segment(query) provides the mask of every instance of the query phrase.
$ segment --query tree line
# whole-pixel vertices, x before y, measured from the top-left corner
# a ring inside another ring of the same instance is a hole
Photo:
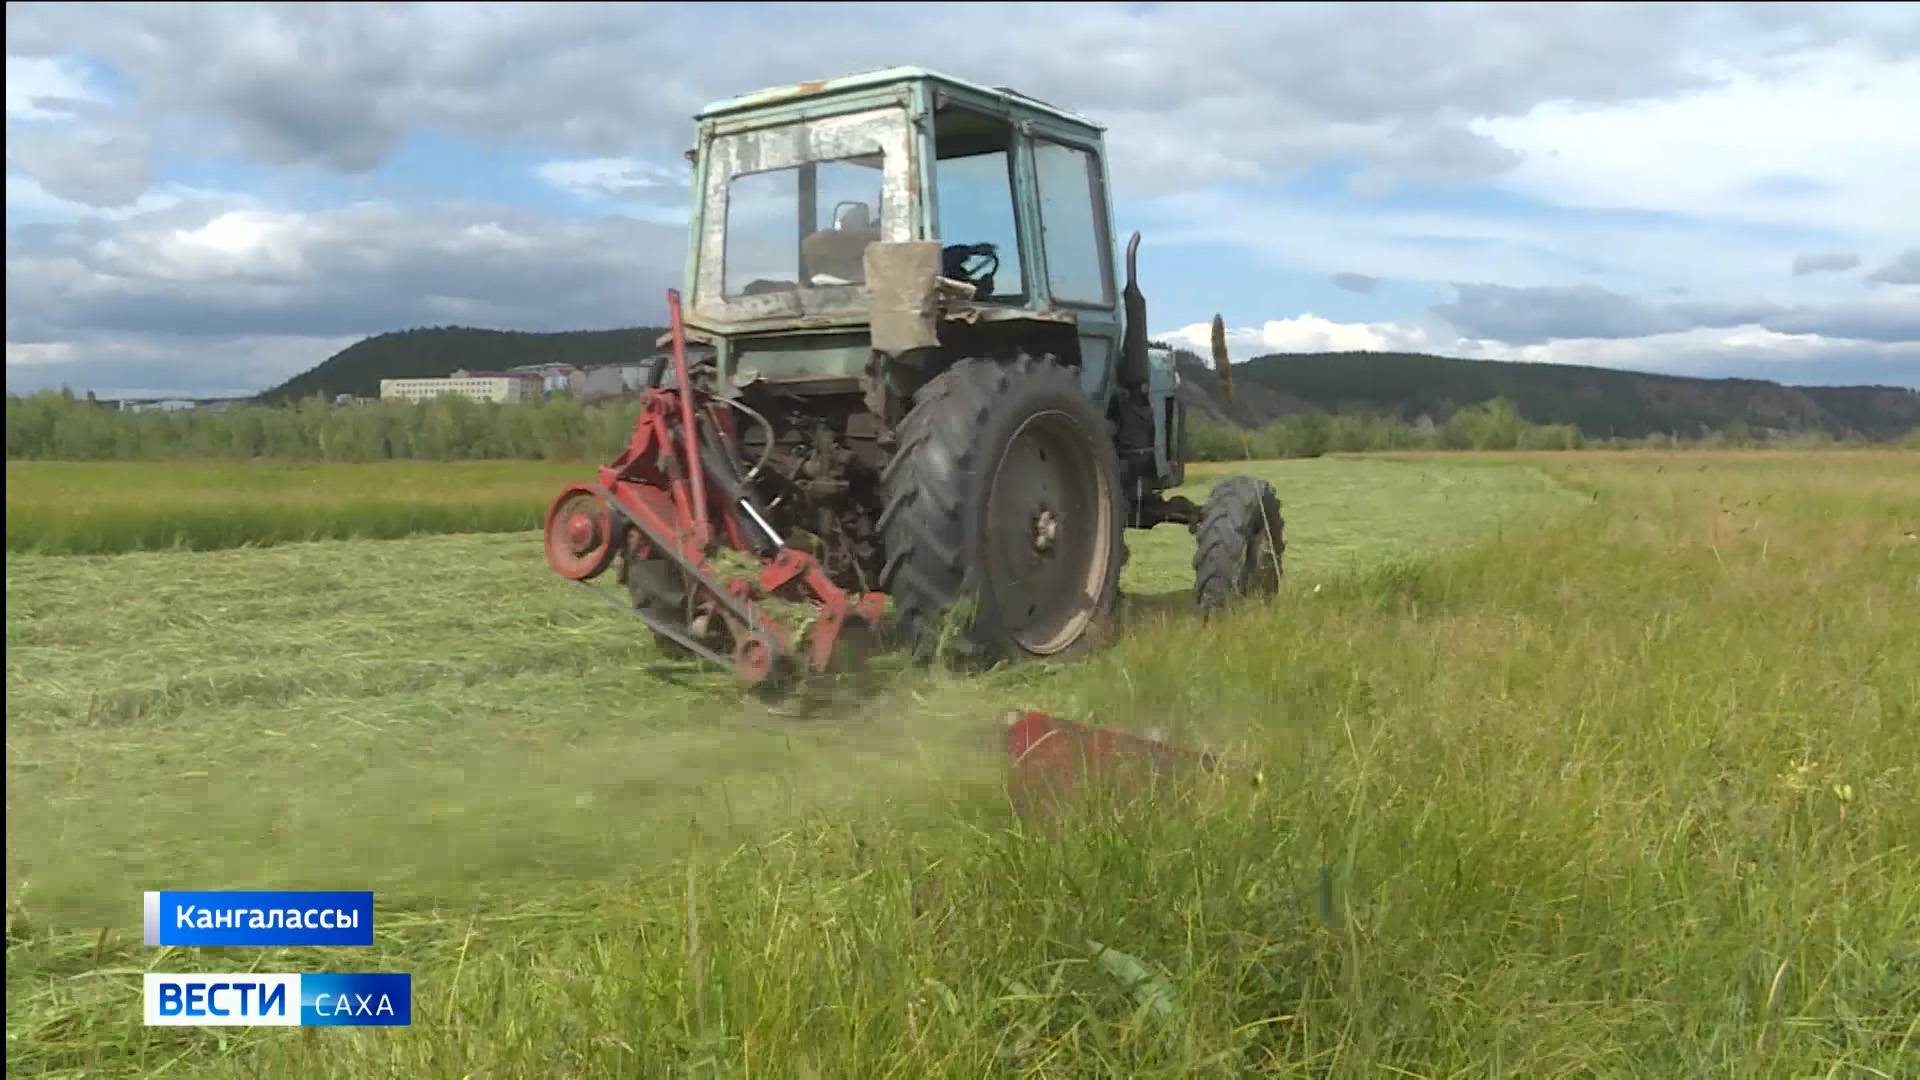
[[[1457,410],[1441,424],[1417,424],[1382,415],[1358,413],[1306,413],[1282,417],[1254,430],[1217,422],[1195,421],[1188,426],[1187,459],[1209,461],[1311,457],[1327,453],[1392,450],[1556,450],[1647,448],[1738,448],[1754,446],[1806,447],[1887,445],[1862,438],[1839,439],[1822,432],[1800,433],[1784,439],[1756,437],[1744,420],[1734,419],[1718,430],[1694,437],[1660,433],[1633,438],[1591,438],[1571,423],[1540,424],[1527,421],[1510,400],[1500,397]],[[1920,450],[1920,428],[1914,428],[1897,445]]]
[[[316,395],[286,406],[246,403],[224,408],[132,411],[100,406],[63,391],[6,397],[7,459],[90,460],[153,460],[183,458],[272,459],[342,462],[491,459],[570,460],[610,458],[628,443],[640,407],[634,400],[585,405],[563,395],[521,403],[485,403],[450,395],[424,403],[370,402],[333,407]]]
[[[521,403],[483,403],[449,395],[426,403],[374,402],[332,407],[316,395],[283,407],[250,402],[220,409],[128,411],[99,405],[60,390],[6,398],[6,443],[8,460],[157,460],[186,458],[271,459],[341,462],[492,459],[559,460],[608,459],[626,445],[639,411],[637,400],[584,404],[563,396]],[[1706,437],[1649,436],[1635,439],[1592,439],[1571,424],[1531,424],[1507,399],[1497,398],[1459,410],[1441,424],[1413,424],[1387,416],[1355,413],[1309,413],[1282,417],[1257,430],[1194,419],[1187,435],[1188,458],[1199,461],[1315,456],[1330,452],[1419,449],[1577,449],[1604,446],[1742,446],[1760,443],[1738,419]],[[1816,433],[1766,445],[1870,445],[1865,440],[1841,441]],[[1903,445],[1920,449],[1920,428],[1906,434]]]

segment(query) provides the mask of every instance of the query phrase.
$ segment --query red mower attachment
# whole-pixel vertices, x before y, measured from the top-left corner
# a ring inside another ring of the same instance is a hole
[[[1076,790],[1084,780],[1096,778],[1102,781],[1125,780],[1138,786],[1184,770],[1219,771],[1223,764],[1215,754],[1176,747],[1155,739],[1057,718],[1041,712],[1014,712],[1007,715],[1006,748],[1010,769],[1010,795],[1022,812],[1047,808]]]
[[[876,627],[885,607],[885,594],[871,592],[855,597],[834,584],[811,555],[786,545],[738,471],[732,412],[695,384],[688,369],[679,293],[668,291],[674,384],[662,388],[656,368],[626,450],[609,465],[597,469],[597,482],[569,486],[551,503],[544,521],[544,549],[551,568],[562,577],[585,585],[624,555],[630,566],[655,559],[669,563],[685,587],[685,622],[609,597],[659,634],[692,653],[732,669],[751,686],[796,668],[825,671],[849,618]],[[714,561],[722,548],[739,554],[728,562],[738,567],[723,574]],[[772,605],[786,613],[787,626],[770,611]]]

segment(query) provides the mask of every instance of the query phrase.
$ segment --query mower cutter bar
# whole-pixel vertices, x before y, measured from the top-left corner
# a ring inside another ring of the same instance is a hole
[[[602,484],[591,482],[584,485],[639,531],[654,550],[666,556],[694,581],[698,583],[746,627],[752,641],[764,650],[765,670],[770,673],[784,655],[781,645],[766,629],[766,621],[752,605],[734,594],[701,564],[687,557],[671,537],[662,535],[627,507]],[[725,666],[740,669],[740,657],[724,658],[711,648],[695,647],[697,653]],[[636,609],[635,613],[653,629],[662,630],[656,622]],[[687,645],[687,636],[668,632],[670,638]]]
[[[705,645],[674,626],[622,601],[613,595],[584,581],[573,582],[596,597],[638,618],[652,630],[673,641],[702,658],[723,667],[733,667],[732,659]]]

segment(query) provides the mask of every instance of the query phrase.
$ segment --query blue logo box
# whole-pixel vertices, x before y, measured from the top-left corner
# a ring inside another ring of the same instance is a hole
[[[411,975],[403,973],[328,973],[306,974],[278,973],[179,974],[145,973],[144,1020],[148,1026],[409,1026],[411,1022]]]
[[[367,946],[373,944],[373,893],[369,891],[148,891],[144,897],[144,940],[148,946]]]
[[[408,1026],[411,1022],[411,974],[402,973],[321,974],[301,974],[299,982],[301,1026]]]

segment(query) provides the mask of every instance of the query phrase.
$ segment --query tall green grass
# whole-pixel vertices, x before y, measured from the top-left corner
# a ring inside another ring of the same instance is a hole
[[[342,465],[277,462],[96,462],[7,462],[7,549],[11,552],[94,554],[170,549],[205,550],[316,539],[389,538],[438,533],[513,531],[538,528],[547,505],[564,485],[592,478],[592,466],[578,463],[510,462],[387,463]]]
[[[1206,623],[1170,605],[1141,608],[1113,645],[1078,666],[1026,666],[977,677],[887,671],[817,689],[775,712],[694,669],[659,662],[625,623],[534,589],[538,560],[517,537],[459,537],[198,555],[183,581],[175,557],[9,560],[8,1066],[28,1072],[216,1076],[1246,1076],[1907,1076],[1920,1053],[1920,540],[1920,471],[1902,454],[1634,455],[1524,458],[1487,466],[1325,462],[1267,465],[1287,500],[1289,470],[1364,465],[1344,502],[1290,501],[1288,584],[1275,601]],[[1001,793],[996,718],[1022,705],[1230,748],[1246,769],[1137,802],[1094,802],[1052,821],[1020,821]],[[404,1031],[168,1031],[138,1024],[140,970],[412,970],[416,1024]],[[373,887],[378,941],[370,951],[152,951],[137,946],[137,891],[173,885]],[[1525,518],[1457,502],[1476,533],[1409,491],[1506,475]],[[1422,529],[1456,544],[1327,555],[1335,537]],[[1553,470],[1571,496],[1545,493],[1529,466]]]

